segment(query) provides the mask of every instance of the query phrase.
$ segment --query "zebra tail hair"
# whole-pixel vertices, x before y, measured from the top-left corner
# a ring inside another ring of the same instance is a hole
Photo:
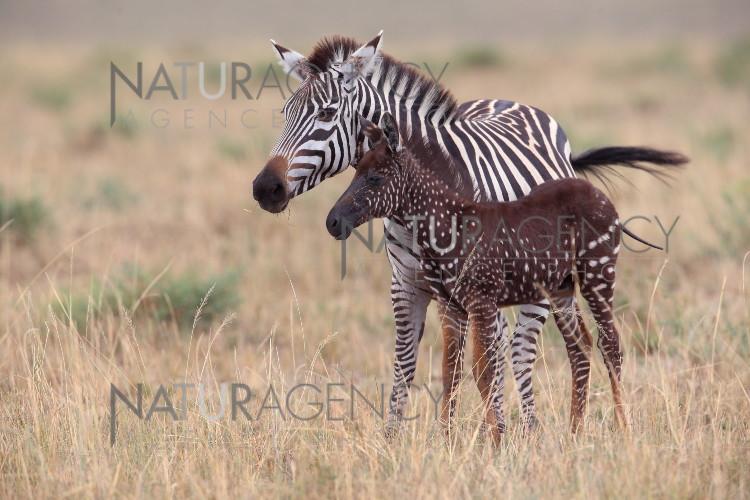
[[[666,184],[672,179],[672,173],[688,162],[689,158],[678,152],[661,150],[645,147],[610,146],[609,147],[595,148],[571,157],[571,163],[575,171],[585,176],[592,175],[608,186],[610,182],[609,176],[624,177],[621,173],[615,170],[614,166],[621,166],[642,171],[652,175]]]
[[[663,248],[654,244],[651,243],[641,238],[632,232],[620,223],[621,230],[626,234],[632,238],[640,242],[641,243],[653,248],[660,250],[663,250]]]

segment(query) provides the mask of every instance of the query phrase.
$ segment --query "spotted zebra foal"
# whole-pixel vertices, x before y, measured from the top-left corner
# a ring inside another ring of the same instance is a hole
[[[352,183],[331,210],[331,216],[339,223],[329,226],[329,232],[338,239],[346,239],[354,228],[374,218],[399,216],[408,222],[415,243],[421,250],[421,271],[444,311],[456,310],[468,315],[474,347],[473,373],[486,407],[486,422],[496,443],[506,429],[503,411],[504,358],[501,354],[506,339],[497,337],[495,321],[498,308],[549,299],[553,306],[554,318],[570,349],[577,353],[573,358],[574,387],[570,421],[577,429],[586,407],[591,340],[573,303],[576,282],[589,305],[599,330],[598,344],[609,373],[618,423],[625,426],[620,380],[622,355],[612,310],[616,263],[621,230],[643,242],[620,225],[615,207],[606,196],[587,181],[571,178],[547,182],[534,188],[529,195],[513,202],[479,203],[460,197],[445,174],[447,158],[440,154],[433,154],[429,161],[419,160],[411,153],[412,142],[402,147],[398,129],[391,115],[386,112],[381,119],[380,128],[362,118],[361,127],[372,147],[358,162]],[[446,339],[443,364],[444,390],[441,414],[449,429],[455,406],[454,391],[459,380],[462,339]]]

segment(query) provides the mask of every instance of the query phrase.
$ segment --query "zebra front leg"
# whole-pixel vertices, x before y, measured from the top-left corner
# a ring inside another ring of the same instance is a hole
[[[538,421],[536,415],[532,376],[533,368],[537,358],[537,340],[550,311],[549,301],[545,300],[536,304],[521,306],[511,344],[511,359],[513,373],[520,399],[523,426],[527,433],[537,428]]]
[[[445,426],[447,435],[451,438],[452,422],[455,412],[457,398],[455,392],[462,378],[463,366],[463,356],[468,322],[468,318],[465,312],[440,302],[439,311],[443,336],[443,355],[442,368],[443,390],[440,421]]]
[[[503,407],[504,392],[505,342],[504,329],[496,327],[497,309],[493,303],[483,301],[471,307],[469,313],[470,328],[474,345],[473,368],[473,373],[485,406],[485,422],[490,429],[494,444],[498,446],[505,431],[505,421]]]
[[[389,410],[385,430],[386,437],[391,438],[397,433],[404,416],[404,409],[408,398],[409,390],[415,374],[419,342],[423,333],[427,307],[431,299],[430,295],[411,283],[400,279],[394,274],[392,278],[391,295],[396,328],[396,334],[394,364],[394,381],[389,406]]]

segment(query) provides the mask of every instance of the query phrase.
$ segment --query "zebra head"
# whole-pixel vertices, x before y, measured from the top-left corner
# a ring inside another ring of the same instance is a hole
[[[351,163],[354,155],[359,124],[358,115],[359,89],[368,84],[366,76],[371,74],[379,60],[382,37],[382,30],[373,40],[359,47],[342,45],[340,40],[322,40],[309,58],[272,42],[280,63],[288,75],[301,81],[300,87],[288,98],[282,109],[285,120],[284,128],[265,166],[253,181],[253,196],[264,210],[274,213],[283,211],[291,198],[314,187],[323,180],[341,172]]]

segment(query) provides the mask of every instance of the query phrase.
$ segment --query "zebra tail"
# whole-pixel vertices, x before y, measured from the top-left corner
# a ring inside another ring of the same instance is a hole
[[[623,232],[632,238],[640,242],[641,243],[653,248],[660,250],[663,250],[663,248],[654,244],[651,243],[641,238],[632,232],[621,224],[621,228]]]
[[[608,176],[612,175],[622,178],[622,174],[614,169],[615,165],[639,170],[650,174],[665,183],[672,178],[671,174],[689,161],[688,157],[680,153],[672,151],[666,151],[645,147],[608,146],[610,147],[595,148],[571,157],[571,163],[575,171],[585,176],[592,175],[608,186],[610,180]]]

